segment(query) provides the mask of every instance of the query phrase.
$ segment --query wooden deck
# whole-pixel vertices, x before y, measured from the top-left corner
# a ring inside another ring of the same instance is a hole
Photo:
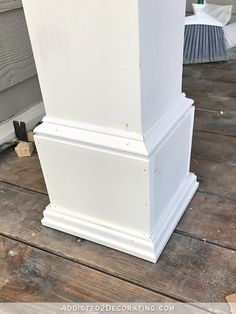
[[[184,91],[196,101],[196,117],[193,148],[192,169],[198,176],[200,181],[200,188],[175,231],[157,264],[153,264],[119,252],[42,226],[40,222],[44,208],[49,202],[37,155],[30,158],[17,158],[13,149],[0,156],[0,301],[75,302],[85,301],[90,302],[163,302],[173,301],[194,302],[225,302],[225,296],[236,292],[236,62],[222,64],[187,66],[184,71]]]

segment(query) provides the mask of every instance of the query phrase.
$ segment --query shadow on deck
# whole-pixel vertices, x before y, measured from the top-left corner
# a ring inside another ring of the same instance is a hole
[[[38,159],[36,154],[31,158],[18,159],[12,149],[0,157],[0,274],[0,301],[23,302],[81,302],[166,302],[170,301],[197,302],[225,302],[225,296],[236,292],[236,62],[188,66],[184,68],[184,90],[188,97],[195,99],[196,113],[192,160],[192,171],[198,175],[200,182],[200,188],[176,229],[157,264],[153,264],[111,249],[43,227],[40,222],[44,208],[49,202]]]

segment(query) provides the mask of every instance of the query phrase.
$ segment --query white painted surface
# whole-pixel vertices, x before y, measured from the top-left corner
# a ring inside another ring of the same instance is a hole
[[[153,0],[139,0],[140,32],[140,53],[141,75],[142,107],[142,123],[144,132],[167,111],[169,107],[173,105],[180,96],[182,91],[182,64],[183,46],[182,46],[184,30],[183,20],[185,15],[185,0],[180,0],[176,1],[170,0],[161,1]]]
[[[135,232],[143,234],[149,232],[149,217],[146,210],[149,202],[149,165],[147,157],[139,156],[120,151],[109,150],[103,147],[90,145],[86,143],[73,142],[56,137],[51,138],[40,135],[40,130],[36,129],[37,134],[36,140],[42,167],[46,180],[51,202],[59,211],[65,209],[69,215],[88,221],[96,222],[99,225],[105,225],[111,228],[121,230],[131,230],[131,233]],[[130,208],[135,208],[136,212],[135,219]],[[143,192],[137,194],[139,190]]]
[[[7,142],[12,140],[15,138],[15,134],[14,130],[13,123],[14,120],[19,121],[23,121],[26,123],[27,131],[29,131],[33,129],[38,122],[42,121],[43,118],[45,114],[45,110],[42,102],[40,103],[35,105],[29,109],[19,114],[8,120],[3,122],[0,126],[0,145]]]
[[[67,210],[58,210],[50,205],[46,208],[42,222],[43,225],[92,241],[124,252],[155,263],[161,254],[168,240],[190,201],[198,187],[195,176],[191,173],[183,183],[167,209],[165,217],[160,221],[149,235],[130,234],[123,230],[117,230],[106,225],[101,225],[91,220],[84,220],[75,216],[75,215],[70,216]]]
[[[44,100],[47,116],[59,119],[79,122],[107,127],[120,130],[128,130],[136,133],[141,131],[140,79],[139,74],[139,67],[138,0],[132,0],[69,0],[60,0],[60,6],[57,0],[43,0],[39,1],[31,0],[24,0],[25,11],[35,57]],[[49,11],[53,14],[44,14]]]
[[[196,190],[198,186],[195,175],[189,174],[189,163],[190,159],[194,109],[191,102],[183,95],[166,116],[167,120],[163,118],[150,132],[145,134],[145,140],[120,137],[89,130],[85,130],[54,123],[46,118],[43,124],[36,128],[35,140],[37,147],[51,202],[44,214],[43,225],[51,227],[135,255],[153,262],[159,257],[166,243]]]
[[[189,173],[189,167],[194,113],[193,102],[185,97],[181,90],[183,40],[185,1],[123,0],[60,0],[60,7],[57,0],[23,0],[47,114],[43,124],[36,128],[35,139],[51,202],[44,213],[43,224],[47,226],[91,240],[154,262],[159,256],[190,200],[198,187],[195,176]],[[167,37],[172,37],[171,44]]]

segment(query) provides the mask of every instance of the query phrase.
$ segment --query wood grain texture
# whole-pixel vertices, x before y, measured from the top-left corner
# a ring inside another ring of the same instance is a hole
[[[22,1],[20,0],[0,0],[0,13],[3,12],[15,9],[17,9],[22,7]]]
[[[47,196],[35,192],[22,189],[4,183],[0,183],[0,198],[1,196],[0,208],[2,215],[0,222],[0,229],[1,233],[45,250],[50,251],[63,257],[80,263],[128,281],[156,292],[163,294],[167,294],[173,298],[186,301],[201,302],[207,301],[224,302],[224,296],[230,293],[236,289],[236,252],[207,243],[177,234],[173,235],[157,264],[153,264],[117,251],[96,244],[91,242],[78,239],[75,237],[42,226],[40,222],[42,215],[42,211],[48,201]]]
[[[15,85],[16,84],[36,75],[36,69],[26,24],[23,9],[18,9],[0,13],[0,83],[0,91],[4,90]]]
[[[33,154],[33,156],[29,157],[22,158],[18,158],[13,148],[11,151],[0,156],[0,181],[4,181],[37,191],[43,193],[47,193],[47,191],[43,177],[42,172],[38,158],[37,154]]]
[[[215,80],[214,85],[211,80],[204,79],[184,78],[183,81],[183,88],[184,92],[188,93],[193,94],[193,91],[197,91],[199,93],[208,93],[221,96],[230,97],[236,97],[236,94],[235,83],[231,82],[224,82],[216,81]]]
[[[224,164],[208,160],[199,159],[193,158],[191,165],[191,171],[195,173],[200,181],[200,185],[199,190],[203,192],[206,192],[236,200],[236,186],[235,182],[236,174],[236,167],[226,164]]]
[[[189,89],[185,89],[188,97],[194,99],[196,108],[195,124],[194,126],[195,130],[201,131],[205,131],[219,133],[229,135],[236,135],[236,97],[227,96],[227,92],[228,93],[233,95],[235,90],[236,91],[234,82],[231,83],[215,81],[216,82],[209,81],[207,86],[204,85],[206,81],[195,79],[189,78],[185,78],[186,81]],[[191,81],[193,80],[197,81],[196,85]],[[225,70],[223,73],[227,73],[229,71]],[[228,92],[227,91],[228,86],[229,87]],[[191,83],[188,82],[189,79]],[[230,83],[230,88],[228,85]],[[219,87],[219,90],[216,88]]]
[[[204,241],[208,241],[231,249],[236,250],[236,201],[221,198],[216,196],[203,193],[197,193],[190,204],[182,219],[177,227],[177,230],[184,234],[192,235],[193,236]]]
[[[16,85],[1,92],[0,93],[0,123],[5,121],[19,113],[24,112],[35,104],[42,102],[42,97],[39,85],[38,78],[35,76]]]
[[[219,133],[227,135],[231,135],[235,136],[236,134],[236,115],[227,114],[226,112],[221,113],[216,111],[212,111],[200,110],[196,109],[195,122],[195,127],[194,125],[195,130],[212,132]]]
[[[193,141],[192,156],[195,158],[201,158],[221,162],[236,166],[236,137],[222,135],[220,134],[215,134],[204,132],[194,131]]]
[[[169,298],[160,295],[156,293],[134,285],[109,275],[105,274],[71,261],[69,261],[54,255],[0,236],[0,266],[1,270],[0,277],[0,301],[6,302],[80,302],[84,301],[91,302],[143,302],[169,302],[174,301]]]
[[[236,61],[236,47],[235,47],[231,49],[230,50],[230,59],[234,61]],[[234,21],[232,22],[236,23],[236,13],[234,16]]]
[[[226,134],[236,135],[235,128],[236,103],[234,96],[235,83],[231,72],[236,71],[236,63],[224,64],[221,80],[219,73],[221,69],[219,65],[211,65],[209,71],[217,72],[214,81],[214,75],[210,74],[211,79],[205,87],[207,71],[196,67],[196,74],[191,69],[186,75],[189,96],[195,98],[197,110],[203,114],[195,126],[192,168],[200,177],[200,190],[193,199],[157,264],[153,264],[111,249],[42,226],[40,222],[44,208],[49,202],[44,183],[37,155],[32,158],[18,159],[13,151],[8,152],[0,158],[0,180],[10,182],[10,184],[0,182],[0,234],[14,239],[20,243],[0,237],[0,287],[0,296],[5,300],[54,300],[59,302],[84,300],[103,301],[124,300],[124,294],[131,301],[140,300],[167,300],[161,295],[167,295],[174,299],[195,302],[225,302],[224,297],[236,291],[236,248],[235,244],[236,232],[236,196],[235,179],[236,175],[235,158],[235,137]],[[224,111],[226,119],[222,119],[220,111]],[[194,79],[198,84],[193,84]],[[208,116],[206,112],[213,115]]]
[[[204,79],[214,81],[227,82],[231,82],[235,83],[236,71],[236,62],[230,61],[230,62],[209,64],[209,63],[205,64],[201,64],[187,65],[184,66],[184,77],[187,78],[200,79]],[[222,75],[222,72],[224,72],[224,75]]]
[[[191,97],[194,98],[195,104],[197,110],[204,110],[207,112],[217,113],[220,114],[222,110],[224,115],[225,114],[235,116],[236,114],[236,98],[234,97],[222,96],[217,94],[207,94],[201,93],[194,89],[187,95],[191,98]]]

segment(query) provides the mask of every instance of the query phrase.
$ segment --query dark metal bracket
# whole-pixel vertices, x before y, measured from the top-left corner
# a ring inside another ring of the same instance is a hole
[[[26,126],[24,122],[14,121],[13,122],[14,128],[16,137],[21,141],[27,141],[27,135]]]

